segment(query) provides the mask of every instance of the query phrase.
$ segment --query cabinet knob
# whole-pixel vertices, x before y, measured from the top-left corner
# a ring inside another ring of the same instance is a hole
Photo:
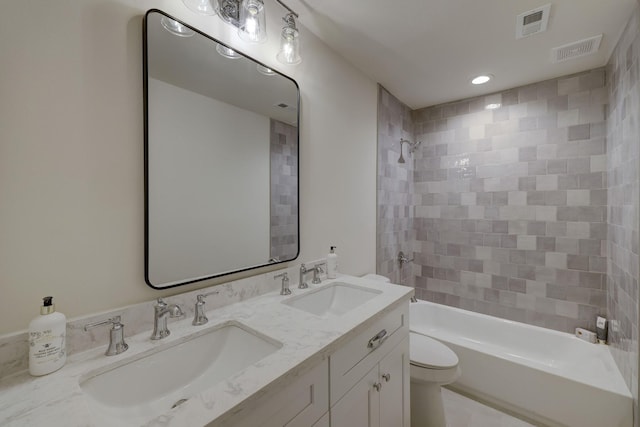
[[[379,392],[381,389],[382,388],[382,384],[377,382],[378,383],[374,383],[373,386],[374,389]]]
[[[387,374],[383,374],[382,377],[385,381],[385,382],[389,382],[391,378],[391,377],[390,373],[385,373]]]

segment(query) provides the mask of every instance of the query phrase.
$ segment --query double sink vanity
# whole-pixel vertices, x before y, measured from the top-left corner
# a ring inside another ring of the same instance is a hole
[[[22,332],[0,341],[0,421],[1,426],[95,427],[160,426],[308,427],[395,426],[409,427],[409,300],[414,289],[345,275],[319,283],[320,263],[310,269],[284,266],[282,270],[255,275],[209,289],[202,289],[67,322],[67,366],[47,376],[34,378],[26,372],[27,334]],[[264,267],[269,268],[295,260],[299,254],[299,88],[297,82],[164,12],[152,8],[143,19],[145,152],[145,282],[154,289],[164,289]],[[301,284],[310,271],[315,279],[307,289],[288,288],[288,276],[299,274]]]
[[[73,355],[64,368],[48,376],[34,378],[25,373],[8,377],[0,382],[2,399],[0,419],[2,425],[23,426],[46,424],[50,426],[307,426],[336,426],[365,425],[408,425],[409,386],[408,303],[413,289],[349,276],[342,276],[302,290],[295,288],[292,296],[283,296],[276,291],[207,311],[208,323],[194,327],[191,316],[168,320],[169,336],[151,341],[149,331],[125,337],[129,350],[114,356],[104,356],[106,345]]]

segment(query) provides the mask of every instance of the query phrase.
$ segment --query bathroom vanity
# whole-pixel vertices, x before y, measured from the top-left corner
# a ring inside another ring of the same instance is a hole
[[[169,322],[170,336],[156,341],[149,340],[150,330],[126,338],[130,349],[120,355],[108,357],[103,354],[106,345],[73,355],[65,367],[51,375],[35,378],[24,372],[0,380],[0,423],[4,426],[46,425],[55,426],[252,426],[353,426],[409,426],[409,301],[414,289],[348,276],[342,276],[302,290],[294,288],[292,296],[281,296],[277,291],[208,311],[209,323],[193,327],[191,317]]]

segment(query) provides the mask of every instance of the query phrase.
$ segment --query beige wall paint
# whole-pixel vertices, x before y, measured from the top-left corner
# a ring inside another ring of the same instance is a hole
[[[147,287],[143,278],[143,119],[141,27],[144,10],[160,8],[296,79],[301,86],[301,254],[297,262],[315,259],[326,254],[330,244],[338,245],[341,271],[358,275],[375,269],[375,214],[376,84],[346,62],[306,30],[302,29],[304,62],[297,67],[281,67],[275,60],[282,9],[274,2],[267,1],[269,40],[265,45],[248,46],[240,42],[234,30],[216,18],[198,17],[186,9],[181,1],[121,0],[6,0],[0,18],[0,234],[0,296],[4,305],[0,313],[0,334],[26,329],[29,319],[37,314],[41,296],[53,294],[59,310],[71,316],[93,313],[233,279],[240,275],[160,292]]]

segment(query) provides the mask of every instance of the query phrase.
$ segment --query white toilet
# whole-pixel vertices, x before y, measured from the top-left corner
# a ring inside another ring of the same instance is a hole
[[[452,383],[458,379],[461,373],[457,355],[448,347],[435,339],[410,331],[410,376],[411,386],[410,390],[411,400],[411,427],[446,427],[446,423],[441,392],[441,386]]]
[[[441,392],[441,386],[453,383],[458,379],[461,373],[458,356],[452,350],[442,343],[432,338],[410,331],[410,343],[411,427],[446,427],[446,422]],[[362,278],[386,282],[391,282],[388,278],[374,274],[367,274]]]

